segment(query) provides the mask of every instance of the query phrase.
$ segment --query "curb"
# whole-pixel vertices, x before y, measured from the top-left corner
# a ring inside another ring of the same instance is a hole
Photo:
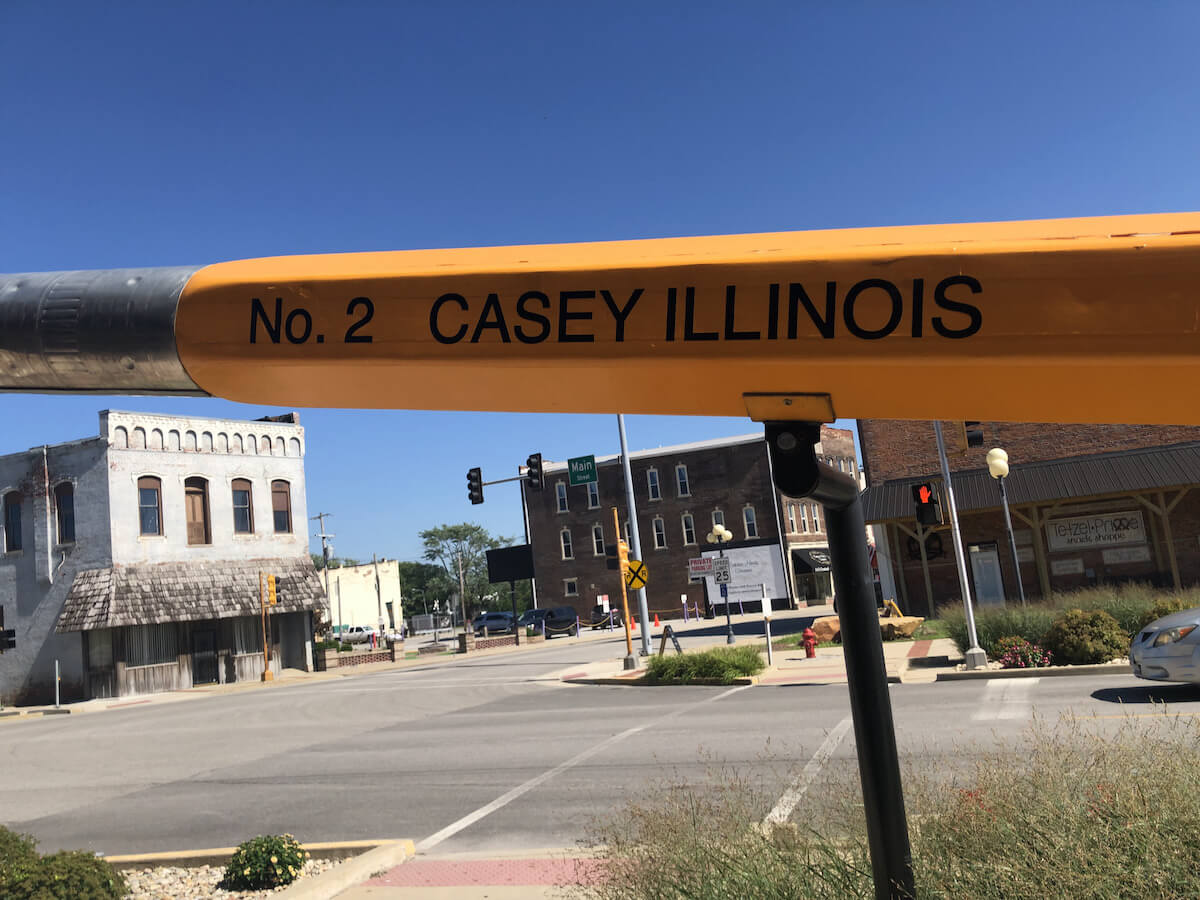
[[[616,685],[639,687],[707,686],[744,686],[755,685],[759,683],[759,676],[740,677],[728,682],[717,679],[697,679],[682,681],[649,682],[644,680],[644,676],[639,676],[635,678],[607,677],[562,679],[565,684]]]
[[[936,677],[936,681],[951,681],[974,680],[997,678],[1048,677],[1108,675],[1133,675],[1132,670],[1128,665],[1116,666],[1108,664],[1073,666],[1057,666],[1022,669],[1006,669],[939,673]]]
[[[20,709],[6,710],[0,711],[0,719],[11,719],[16,720],[30,718],[39,718],[47,716],[64,715],[68,715],[73,711],[68,708],[64,708],[52,709],[40,709],[25,711]]]
[[[411,839],[305,843],[300,846],[314,858],[347,859],[345,863],[315,877],[302,879],[271,896],[284,900],[331,900],[343,891],[360,883],[380,871],[392,868],[415,856],[415,845]],[[119,870],[161,866],[197,867],[204,865],[226,865],[237,848],[227,847],[130,855],[105,856],[105,860]]]

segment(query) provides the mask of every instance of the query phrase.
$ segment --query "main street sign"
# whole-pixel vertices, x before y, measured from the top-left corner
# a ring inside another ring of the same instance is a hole
[[[597,481],[595,460],[593,455],[568,459],[569,482],[571,486],[578,486]]]
[[[1079,219],[880,228],[592,243],[277,257],[180,268],[0,275],[0,389],[31,391],[162,392],[207,394],[259,405],[597,413],[698,414],[808,420],[853,417],[1062,422],[1200,423],[1195,397],[1200,378],[1200,212]]]

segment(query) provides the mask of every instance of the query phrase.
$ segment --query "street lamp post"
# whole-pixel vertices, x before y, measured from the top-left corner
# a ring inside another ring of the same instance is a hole
[[[705,537],[708,543],[718,545],[719,556],[723,559],[723,543],[733,540],[733,534],[722,525],[714,524],[714,529]],[[735,644],[735,639],[731,622],[730,600],[728,596],[728,586],[722,583],[721,590],[725,605],[727,621],[727,644]]]
[[[1001,448],[992,448],[986,456],[989,472],[992,477],[998,481],[1006,526],[1019,594],[1022,606],[1026,607],[1026,598],[1024,593],[1016,544],[1011,521],[1005,486],[1005,478],[1009,475],[1008,454]]]

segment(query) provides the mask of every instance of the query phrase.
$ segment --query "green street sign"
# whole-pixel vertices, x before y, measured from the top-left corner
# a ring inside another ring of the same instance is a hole
[[[580,457],[568,459],[569,482],[571,486],[584,485],[597,480],[594,455]]]

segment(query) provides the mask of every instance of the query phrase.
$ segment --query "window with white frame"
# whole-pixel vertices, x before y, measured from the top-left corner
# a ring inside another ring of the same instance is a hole
[[[563,529],[560,534],[562,554],[562,559],[573,559],[572,537],[569,529]]]
[[[683,497],[690,496],[690,487],[688,478],[687,467],[683,463],[675,466],[678,492],[678,496]]]
[[[599,508],[600,504],[598,489],[598,483],[594,481],[587,484],[588,508],[593,509]]]
[[[789,503],[787,507],[788,529],[789,533],[796,533],[797,531],[796,513],[795,504]]]
[[[807,508],[808,504],[805,502],[800,503],[800,529],[801,533],[808,533],[809,527]]]
[[[556,483],[557,511],[560,513],[565,513],[568,511],[567,488],[565,483],[560,481]]]
[[[691,514],[685,512],[681,517],[684,544],[688,546],[697,544],[696,537],[694,519]]]
[[[715,531],[717,526],[724,527],[725,523],[724,515],[722,510],[714,510],[712,513],[712,523]]]
[[[653,525],[655,549],[665,549],[667,546],[664,520],[660,516],[653,519]]]
[[[574,596],[578,596],[578,582],[577,578],[569,578],[563,580],[564,588],[564,595],[569,597]]]
[[[820,505],[814,502],[811,507],[813,522],[813,532],[819,532],[822,530],[820,515]]]
[[[743,514],[746,539],[758,538],[758,532],[755,511],[752,506],[748,506],[743,509]]]
[[[658,473],[656,468],[651,468],[647,470],[648,495],[649,500],[654,501],[661,499],[661,493]]]
[[[604,537],[603,526],[600,524],[594,524],[592,528],[592,534],[594,549],[594,555],[599,556],[603,556],[605,552],[604,543]]]

